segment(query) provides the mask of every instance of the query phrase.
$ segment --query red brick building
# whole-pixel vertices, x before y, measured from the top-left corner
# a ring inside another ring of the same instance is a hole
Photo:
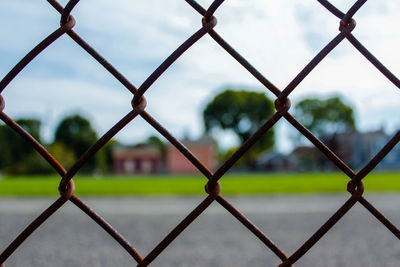
[[[132,147],[134,148],[125,148],[116,150],[113,154],[114,162],[114,167],[115,173],[120,174],[126,174],[141,173],[145,174],[156,173],[160,173],[162,169],[163,163],[161,153],[157,149],[150,147],[142,147],[138,148]]]
[[[140,147],[128,147],[115,150],[113,154],[114,160],[114,169],[116,174],[152,174],[165,172],[170,173],[182,174],[187,173],[197,173],[199,172],[174,146],[169,144],[164,159],[160,151],[153,147],[148,147],[144,146]],[[216,144],[211,138],[204,138],[196,141],[183,140],[183,144],[209,169],[214,170],[217,164],[216,157]]]
[[[210,170],[214,170],[217,164],[216,157],[216,147],[215,143],[212,139],[208,138],[204,138],[196,141],[191,141],[187,140],[183,141],[184,145]],[[199,172],[188,159],[181,154],[173,145],[169,145],[167,150],[166,165],[167,169],[169,173],[197,173]]]

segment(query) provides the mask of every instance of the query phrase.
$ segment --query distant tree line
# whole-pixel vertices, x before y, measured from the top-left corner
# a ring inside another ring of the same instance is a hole
[[[41,121],[37,119],[26,118],[15,120],[19,125],[44,146],[65,169],[70,168],[85,151],[99,139],[89,120],[80,115],[76,114],[63,118],[56,127],[53,140],[51,143],[44,144],[41,135]],[[48,163],[19,135],[7,125],[0,124],[0,172],[13,175],[24,174],[35,174],[54,173],[54,171]],[[112,148],[116,145],[116,141],[111,140],[92,158],[84,165],[80,172],[87,173],[99,172],[104,173],[111,172],[112,168]]]
[[[206,106],[203,112],[203,117],[206,134],[216,136],[214,129],[233,132],[237,137],[240,145],[250,138],[275,112],[273,101],[268,98],[265,93],[252,91],[227,89],[214,97]],[[324,100],[312,98],[304,99],[296,104],[292,113],[301,123],[334,151],[336,153],[336,135],[356,130],[353,108],[344,102],[338,97],[332,97]],[[48,150],[61,164],[66,169],[70,168],[85,151],[99,139],[89,120],[80,115],[72,115],[62,119],[55,129],[53,141],[44,145]],[[48,163],[20,136],[7,125],[0,124],[0,172],[7,174],[34,174],[54,172]],[[273,148],[275,143],[275,132],[273,127],[264,134],[250,150],[239,160],[235,166],[243,166],[249,170],[256,170],[258,159]],[[111,140],[83,166],[80,173],[90,173],[97,172],[104,173],[111,172],[113,167],[112,149],[118,142]],[[15,121],[36,139],[43,144],[41,136],[41,122],[36,119],[23,118]],[[322,166],[326,160],[318,153],[305,152],[299,156],[303,164]],[[159,138],[152,136],[144,143],[136,145],[150,145],[159,149],[164,158],[166,151],[166,146]],[[238,146],[233,146],[229,149],[220,153],[220,160],[225,161],[237,150]],[[296,141],[293,146],[301,146],[302,142]]]

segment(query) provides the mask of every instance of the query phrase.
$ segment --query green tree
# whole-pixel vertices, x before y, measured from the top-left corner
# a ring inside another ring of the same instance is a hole
[[[348,131],[356,130],[353,108],[345,103],[338,97],[333,97],[325,100],[315,99],[305,99],[299,102],[295,107],[294,113],[296,118],[306,127],[317,136],[322,139],[326,140],[339,133],[344,133]]]
[[[79,115],[74,115],[66,117],[62,120],[56,128],[55,135],[55,142],[62,144],[69,150],[73,151],[75,158],[78,158],[86,151],[96,142],[98,138],[96,133],[92,127],[90,122],[85,118]],[[96,159],[97,158],[93,157],[83,166],[82,171],[85,172],[91,172],[95,170],[96,166]]]
[[[207,133],[213,129],[232,130],[237,136],[241,143],[245,142],[248,138],[260,128],[274,113],[274,104],[264,93],[249,91],[236,91],[228,89],[223,92],[215,96],[213,100],[208,104],[203,112],[204,125]],[[272,128],[266,133],[263,136],[243,158],[243,162],[249,167],[253,168],[257,157],[261,153],[273,147],[274,143],[274,132]]]
[[[51,168],[32,147],[29,143],[28,143],[18,134],[7,125],[0,125],[0,169],[7,174],[28,174],[49,172]],[[40,136],[41,122],[36,119],[24,118],[15,121],[40,143],[41,139]]]
[[[113,157],[113,151],[115,147],[119,144],[118,141],[112,139],[104,145],[97,153],[96,156],[96,160],[97,170],[102,173],[111,173],[113,169],[114,162]]]
[[[75,153],[65,145],[62,143],[57,142],[53,142],[49,147],[49,151],[52,155],[65,169],[69,169],[75,163],[77,159]]]
[[[336,154],[341,158],[345,158],[344,152],[338,148],[340,147],[338,138],[338,134],[342,134],[356,130],[353,107],[344,103],[340,97],[332,97],[325,100],[315,99],[305,99],[301,101],[295,106],[294,113],[296,118],[306,127],[319,138]],[[304,164],[315,169],[327,170],[326,169],[335,168],[323,155],[323,154],[314,148],[307,152],[302,154],[298,154],[300,161],[304,162]]]

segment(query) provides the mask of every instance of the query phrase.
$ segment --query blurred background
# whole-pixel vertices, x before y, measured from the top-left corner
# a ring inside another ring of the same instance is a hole
[[[92,144],[130,110],[131,94],[65,34],[35,59],[2,93],[6,103],[5,113],[17,120],[47,147],[67,168]],[[208,36],[204,36],[168,69],[154,84],[146,94],[148,104],[147,111],[179,139],[193,143],[212,143],[214,165],[228,157],[263,122],[270,117],[273,112],[269,105],[266,111],[250,111],[244,107],[232,115],[229,107],[240,105],[247,96],[236,94],[237,101],[229,104],[229,96],[225,95],[224,105],[218,111],[214,98],[226,90],[255,92],[253,98],[275,100],[274,96]],[[380,73],[347,41],[342,41],[291,94],[292,114],[344,159],[346,163],[357,169],[361,168],[383,145],[400,126],[400,118],[396,115],[400,97],[397,88]],[[216,14],[218,21],[215,30],[275,85],[282,90],[295,76],[338,32],[338,20],[316,1],[279,3],[245,2],[236,0],[227,2]],[[183,1],[134,3],[122,0],[118,5],[106,1],[82,1],[73,14],[77,22],[74,30],[79,34],[134,84],[139,87],[164,59],[201,26],[201,16]],[[0,72],[2,77],[35,45],[58,27],[59,14],[46,2],[2,1],[0,12],[2,20],[0,54],[2,61]],[[252,167],[245,168],[239,163],[235,167],[254,170],[288,170],[330,169],[323,163],[318,163],[320,155],[285,121],[280,120],[266,142],[253,149]],[[396,54],[400,37],[390,25],[397,25],[396,3],[367,2],[355,17],[358,25],[352,33],[395,74],[400,72]],[[135,168],[129,167],[124,171],[115,161],[123,156],[115,150],[122,150],[129,154],[126,149],[140,147],[141,153],[156,153],[144,151],[150,146],[157,146],[156,159],[161,158],[161,166],[151,172],[174,172],[167,169],[169,145],[164,138],[139,117],[120,132],[98,158],[86,166],[86,171],[102,173],[135,173]],[[30,164],[22,150],[13,156],[2,154],[6,158],[13,158],[7,164],[4,159],[1,168],[5,174],[36,172],[25,166],[10,166],[20,161]],[[400,158],[394,151],[383,169],[399,168]],[[346,1],[334,1],[335,6],[346,11],[353,4]],[[61,134],[74,138],[71,131],[82,131],[74,133],[80,141],[74,142]],[[6,142],[3,136],[2,147],[12,146],[18,141]],[[210,5],[208,1],[199,1],[204,6]],[[220,113],[220,118],[213,117],[213,113]],[[345,118],[338,122],[337,116]],[[142,172],[146,173],[150,167],[145,168]]]
[[[148,252],[187,214],[200,202],[206,180],[181,153],[139,116],[126,126],[91,159],[87,162],[74,178],[77,195],[85,199],[143,251]],[[236,151],[238,147],[274,114],[274,95],[265,88],[210,37],[205,35],[182,55],[146,92],[147,112],[183,143],[209,170],[214,171]],[[4,112],[32,135],[67,169],[92,145],[131,110],[132,94],[68,36],[64,34],[28,65],[1,93],[5,101]],[[347,200],[346,186],[349,179],[318,150],[282,118],[221,179],[222,192],[289,253],[295,250]],[[292,104],[289,112],[355,171],[362,169],[400,128],[400,90],[371,65],[348,41],[344,40],[311,72],[289,96]],[[273,84],[283,90],[326,44],[338,34],[339,20],[316,1],[251,1],[229,0],[214,13],[219,22],[214,29]],[[75,31],[137,87],[180,45],[201,27],[201,16],[184,1],[128,1],[85,0],[78,3],[72,14],[76,20]],[[26,142],[6,125],[0,122],[0,225],[0,251],[51,202],[46,196],[56,196],[60,177]],[[118,261],[120,266],[129,266],[133,261],[99,229],[94,229],[86,216],[71,216],[81,212],[71,205],[56,213],[44,230],[35,233],[37,242],[50,245],[43,248],[30,240],[9,260],[16,266],[36,265],[50,267],[55,261],[64,266],[108,266]],[[279,263],[276,257],[265,253],[264,248],[216,203],[168,251],[167,256],[154,262],[160,266],[249,266],[265,266],[265,262]],[[400,247],[396,238],[359,204],[332,231],[299,262],[300,266],[376,266],[384,262],[389,266],[398,266],[400,262]],[[31,49],[59,27],[60,14],[45,1],[0,1],[0,78],[4,77]],[[400,34],[395,26],[400,24],[398,13],[400,1],[369,1],[354,15],[357,25],[352,34],[396,76],[400,74],[399,54]],[[398,207],[400,148],[398,144],[364,181],[367,195],[395,224],[400,222]],[[331,2],[345,13],[353,2],[337,0]],[[205,9],[212,1],[198,0]],[[65,244],[77,244],[64,253]]]

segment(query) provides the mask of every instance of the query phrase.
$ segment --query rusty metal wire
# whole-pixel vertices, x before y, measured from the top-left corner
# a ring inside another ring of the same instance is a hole
[[[38,227],[64,205],[67,201],[71,201],[109,234],[129,253],[139,266],[147,266],[186,228],[215,201],[217,202],[237,219],[283,262],[278,266],[291,266],[297,261],[313,246],[358,202],[400,239],[400,230],[363,197],[364,189],[363,180],[392,149],[400,141],[400,130],[391,139],[363,169],[356,173],[319,139],[293,117],[290,113],[290,105],[289,96],[312,70],[342,41],[347,40],[378,70],[397,87],[400,88],[400,80],[392,73],[351,34],[356,25],[353,15],[362,7],[366,0],[358,0],[345,14],[326,0],[316,0],[324,7],[339,19],[339,32],[300,72],[286,87],[281,90],[273,84],[236,51],[213,29],[217,23],[214,13],[223,4],[224,0],[215,0],[207,10],[193,0],[184,0],[199,13],[202,19],[202,26],[170,55],[143,83],[139,88],[135,86],[77,34],[73,29],[76,23],[71,13],[80,0],[70,0],[64,8],[55,0],[46,0],[61,14],[60,27],[52,33],[35,47],[0,81],[0,119],[21,136],[54,168],[61,178],[59,186],[60,197],[31,223],[0,255],[0,266],[4,267],[7,259]],[[143,256],[122,236],[108,223],[74,194],[75,187],[73,177],[89,159],[123,128],[139,115],[172,144],[208,179],[205,188],[207,197],[174,228],[148,255]],[[146,106],[145,93],[160,76],[184,53],[195,43],[207,34],[263,85],[268,90],[276,96],[275,104],[276,112],[224,163],[213,173],[187,148],[145,110]],[[347,190],[350,194],[349,199],[301,246],[292,255],[287,256],[273,241],[220,194],[221,187],[219,181],[230,168],[268,131],[281,119],[285,119],[324,154],[336,167],[345,173],[350,179],[347,185]],[[11,118],[4,113],[5,100],[1,94],[14,78],[39,54],[65,33],[108,71],[127,89],[132,93],[132,110],[116,124],[83,154],[69,170],[65,170],[49,152],[35,139]]]

